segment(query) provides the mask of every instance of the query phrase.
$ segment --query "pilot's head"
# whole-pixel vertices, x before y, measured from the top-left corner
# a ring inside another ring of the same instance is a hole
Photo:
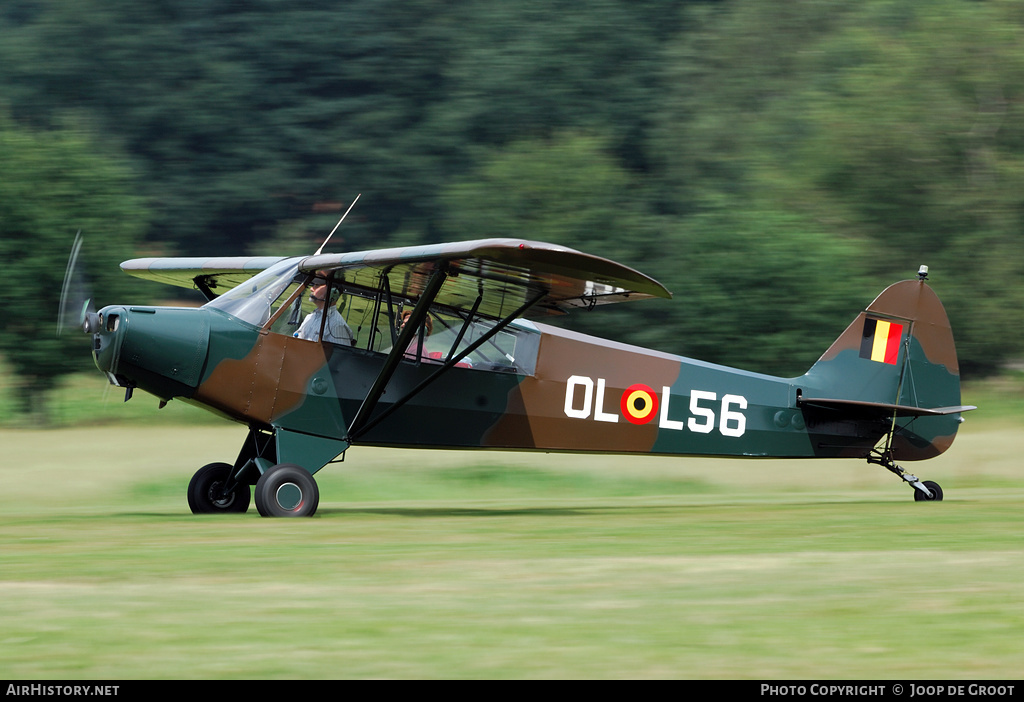
[[[316,306],[320,307],[322,303],[328,300],[333,305],[338,299],[340,295],[340,291],[336,289],[329,289],[327,285],[319,285],[312,288],[310,294],[310,299],[313,300]]]
[[[403,312],[399,325],[399,329],[404,328],[408,320],[412,313],[412,310],[407,310]],[[426,334],[428,335],[432,334],[432,318],[428,315],[426,319]]]

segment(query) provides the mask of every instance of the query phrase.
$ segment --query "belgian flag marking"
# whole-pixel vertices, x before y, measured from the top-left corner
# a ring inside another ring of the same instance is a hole
[[[656,414],[658,407],[658,401],[657,396],[653,389],[643,384],[634,384],[625,390],[621,397],[620,406],[623,415],[631,424],[644,424],[650,421]]]
[[[895,365],[898,359],[900,342],[903,334],[903,324],[879,319],[867,318],[865,321],[860,349],[860,357],[874,361]]]

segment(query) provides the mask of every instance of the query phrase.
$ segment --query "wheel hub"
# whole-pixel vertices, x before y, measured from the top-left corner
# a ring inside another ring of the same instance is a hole
[[[223,489],[224,483],[218,481],[211,484],[208,492],[209,500],[219,508],[227,508],[235,501],[235,494],[231,492],[224,494]]]
[[[294,483],[290,482],[286,482],[279,486],[275,496],[278,503],[284,510],[291,511],[295,511],[301,508],[303,504],[303,493],[301,487]]]

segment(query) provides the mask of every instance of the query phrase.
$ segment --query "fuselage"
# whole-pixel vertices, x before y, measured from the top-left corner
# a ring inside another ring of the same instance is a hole
[[[891,432],[902,460],[916,460],[940,454],[952,441],[960,415],[895,417],[877,406],[959,404],[959,380],[948,322],[933,292],[914,281],[891,285],[846,331],[807,374],[793,379],[754,373],[633,346],[524,320],[502,324],[447,309],[432,310],[417,339],[401,352],[393,325],[396,314],[390,294],[362,292],[340,302],[358,338],[352,347],[297,338],[297,328],[309,304],[305,297],[314,278],[298,274],[298,259],[282,261],[201,308],[110,306],[101,311],[93,352],[97,366],[116,384],[139,388],[165,400],[181,399],[261,431],[323,439],[323,454],[355,444],[394,446],[723,456],[820,457],[865,457],[882,437]],[[868,313],[892,316],[897,343],[893,357],[864,352]],[[827,398],[833,404],[803,405],[800,398]]]
[[[822,451],[820,438],[796,403],[797,390],[810,391],[795,380],[747,372],[584,335],[543,324],[523,323],[514,328],[521,355],[505,364],[450,367],[359,439],[369,445],[738,456],[793,456],[846,455],[851,433],[836,426],[834,449]],[[359,408],[387,357],[383,352],[309,341],[262,329],[216,309],[112,306],[100,312],[105,322],[94,351],[97,366],[118,384],[135,386],[164,400],[177,399],[200,406],[240,423],[266,428],[278,427],[309,435],[346,439],[349,421]],[[389,383],[378,410],[385,411],[440,368],[437,362],[404,358]],[[862,450],[865,439],[854,442]]]

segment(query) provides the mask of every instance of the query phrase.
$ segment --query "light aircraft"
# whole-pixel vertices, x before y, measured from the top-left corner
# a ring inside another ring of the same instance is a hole
[[[236,458],[199,467],[187,488],[188,502],[194,513],[245,512],[252,496],[262,516],[311,516],[320,497],[313,475],[354,446],[796,458],[859,458],[887,468],[912,486],[915,501],[940,501],[944,493],[936,482],[920,480],[895,463],[933,458],[951,446],[967,406],[961,405],[958,363],[949,321],[923,267],[916,278],[892,284],[866,307],[804,376],[785,378],[744,371],[585,335],[544,324],[542,318],[624,301],[672,297],[659,282],[625,265],[558,245],[517,239],[480,240],[300,257],[148,258],[125,261],[120,268],[133,276],[200,290],[209,301],[200,308],[115,305],[81,315],[97,367],[129,396],[138,388],[159,398],[161,407],[172,399],[198,405],[249,428]],[[313,313],[317,294],[330,300],[307,333],[298,334],[304,318]],[[350,334],[324,342],[327,326],[337,323],[334,308]]]

